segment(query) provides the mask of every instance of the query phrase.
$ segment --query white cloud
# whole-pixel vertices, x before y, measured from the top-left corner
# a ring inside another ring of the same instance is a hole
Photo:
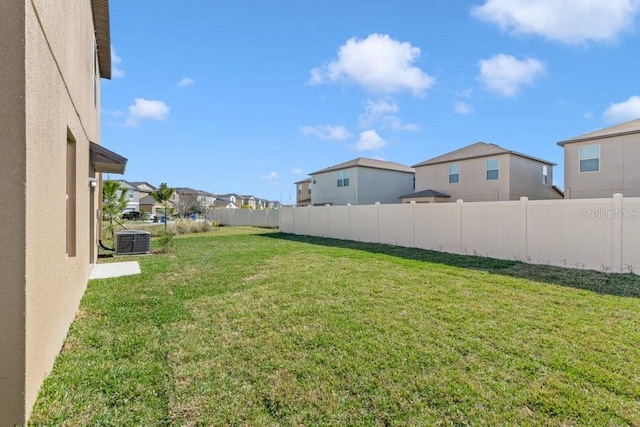
[[[161,121],[165,120],[168,116],[170,109],[163,101],[155,100],[147,100],[143,98],[136,98],[133,105],[129,106],[129,115],[126,124],[128,126],[137,126],[143,120],[150,120]]]
[[[354,147],[355,151],[375,151],[380,149],[387,145],[387,142],[379,136],[375,130],[369,130],[361,133],[359,139],[356,143]]]
[[[589,119],[589,120],[593,118],[593,114],[590,110],[589,112],[585,112],[583,115],[584,118]]]
[[[102,114],[107,115],[113,118],[119,118],[123,116],[125,114],[121,111],[117,110],[116,111],[106,110],[102,109],[101,112]]]
[[[122,62],[122,58],[118,56],[112,44],[111,46],[111,74],[112,78],[119,78],[124,77],[125,73],[124,70],[119,67],[119,66]]]
[[[466,102],[464,101],[457,101],[455,104],[454,108],[456,113],[461,115],[465,115],[470,114],[474,111],[474,107]]]
[[[295,168],[291,170],[291,173],[295,175],[302,175],[304,173],[302,169],[298,168]]]
[[[261,177],[261,180],[265,181],[271,186],[276,186],[280,185],[279,179],[279,175],[275,172],[273,171],[268,174]]]
[[[342,141],[347,139],[351,136],[344,126],[338,126],[326,125],[324,126],[306,126],[300,128],[301,132],[307,136],[314,136],[320,139],[325,140],[333,140]]]
[[[605,42],[614,40],[621,32],[631,27],[636,16],[640,10],[640,1],[635,0],[488,0],[483,5],[472,8],[471,14],[482,21],[496,24],[503,30],[518,34],[536,34],[548,39],[570,44],[577,44],[590,41],[597,42]]]
[[[397,104],[388,102],[384,100],[376,101],[367,100],[364,105],[365,111],[358,119],[358,123],[361,128],[371,127],[377,124],[381,124],[383,128],[388,128],[396,130],[411,131],[415,131],[419,130],[419,125],[405,122],[401,119],[393,114],[399,111]]]
[[[183,77],[177,84],[177,86],[182,87],[193,85],[195,82],[194,80],[188,77]]]
[[[546,71],[545,64],[538,60],[530,58],[521,61],[510,55],[498,54],[491,58],[479,61],[480,71],[478,78],[488,89],[507,97],[515,97],[523,86],[533,84],[535,79],[545,74]]]
[[[342,81],[355,83],[370,91],[378,93],[394,93],[409,89],[414,95],[420,95],[434,84],[435,78],[428,75],[419,68],[413,65],[420,55],[420,49],[407,42],[401,42],[394,40],[387,35],[372,34],[365,39],[352,38],[339,48],[338,58],[321,67],[315,68],[311,71],[312,77],[308,83],[312,84],[333,83]]]
[[[620,103],[612,103],[605,111],[603,115],[604,120],[608,123],[620,123],[640,118],[640,96],[632,96],[627,100]]]

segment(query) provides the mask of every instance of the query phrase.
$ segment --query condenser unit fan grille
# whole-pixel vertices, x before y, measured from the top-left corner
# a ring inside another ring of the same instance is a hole
[[[115,243],[116,254],[143,254],[150,253],[150,233],[146,231],[136,230],[128,230],[115,233]]]

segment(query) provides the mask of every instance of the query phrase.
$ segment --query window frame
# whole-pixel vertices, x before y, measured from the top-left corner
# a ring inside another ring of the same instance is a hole
[[[448,166],[448,170],[449,182],[451,184],[458,184],[460,179],[460,165],[458,164],[453,164]],[[451,178],[455,176],[455,181]],[[453,172],[453,171],[455,167],[455,172]]]
[[[600,167],[601,149],[600,144],[592,144],[588,145],[583,145],[578,147],[578,157],[579,163],[578,165],[579,173],[592,173],[600,171]],[[594,148],[592,147],[597,147],[597,157],[583,157],[582,153],[583,149]],[[594,161],[592,160],[597,160],[597,165],[596,169],[587,169],[583,170],[583,162],[590,161]]]
[[[490,158],[492,159],[487,159],[485,164],[486,168],[486,173],[485,177],[487,181],[492,180],[499,180],[500,178],[500,159],[498,158]],[[489,163],[494,161],[498,164],[495,168],[491,168]],[[494,177],[490,177],[490,172],[494,172],[495,171],[496,172],[496,176]]]
[[[543,185],[548,185],[548,167],[547,165],[543,165],[542,167]]]

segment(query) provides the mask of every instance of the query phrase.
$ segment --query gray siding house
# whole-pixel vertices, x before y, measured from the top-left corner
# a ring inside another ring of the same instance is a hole
[[[414,190],[414,169],[408,166],[393,162],[364,158],[359,158],[311,173],[311,205],[364,205],[378,203],[385,204],[400,203],[399,197]]]
[[[402,199],[405,203],[414,200],[418,202],[454,202],[458,199],[471,202],[480,201],[494,201],[517,200],[521,197],[532,199],[555,199],[562,198],[562,194],[553,185],[553,167],[555,163],[503,148],[495,144],[478,142],[457,150],[438,156],[415,165],[416,186],[415,193],[403,195]]]
[[[557,143],[564,149],[565,193],[565,198],[609,198],[615,193],[621,193],[627,197],[640,197],[640,170],[638,163],[640,156],[640,119],[631,121],[568,139]]]

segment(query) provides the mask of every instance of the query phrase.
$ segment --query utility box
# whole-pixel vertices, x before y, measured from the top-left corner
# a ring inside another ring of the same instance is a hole
[[[117,255],[123,255],[146,254],[150,253],[150,238],[151,236],[149,232],[140,230],[126,230],[126,231],[115,232],[115,251]]]

